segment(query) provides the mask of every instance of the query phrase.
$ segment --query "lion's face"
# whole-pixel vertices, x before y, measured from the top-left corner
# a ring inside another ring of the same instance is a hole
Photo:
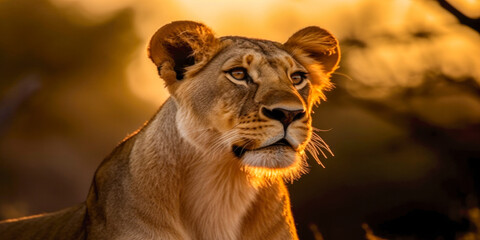
[[[275,42],[237,37],[214,38],[207,33],[209,40],[205,40],[206,30],[198,31],[205,26],[196,24],[192,31],[198,34],[189,33],[188,38],[180,44],[172,44],[179,40],[170,40],[172,47],[166,47],[164,42],[161,53],[174,56],[169,59],[159,60],[152,54],[154,37],[151,44],[150,51],[152,59],[160,68],[160,75],[164,78],[174,72],[175,79],[166,80],[169,89],[178,106],[177,119],[177,126],[182,136],[199,150],[207,154],[220,155],[230,155],[235,158],[248,169],[268,169],[295,175],[303,170],[305,151],[312,137],[311,114],[313,103],[323,96],[321,91],[329,86],[328,75],[338,62],[338,47],[335,40],[334,46],[315,53],[317,57],[300,47],[297,42],[306,37],[304,32],[298,32],[284,45]],[[187,59],[179,61],[175,53],[183,53],[186,47],[193,55],[183,54]],[[322,56],[332,56],[333,60],[321,62]],[[334,61],[333,67],[326,69],[325,64]],[[199,43],[198,47],[191,43],[192,39]],[[174,65],[172,70],[162,69]],[[328,32],[316,29],[323,34]],[[185,65],[181,68],[174,68],[179,65]],[[313,41],[307,37],[305,41]]]

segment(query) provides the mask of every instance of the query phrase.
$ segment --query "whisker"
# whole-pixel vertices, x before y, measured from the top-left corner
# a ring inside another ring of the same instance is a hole
[[[353,81],[353,78],[348,75],[344,73],[336,72],[335,72],[331,74],[336,75],[344,77],[349,80],[352,81]]]
[[[312,128],[313,132],[327,132],[332,130],[333,129],[329,129],[323,130],[325,129],[320,129],[313,127]]]
[[[333,156],[335,156],[334,155],[332,151],[328,145],[316,132],[325,131],[331,131],[329,130],[322,130],[315,128],[313,128],[312,135],[310,141],[307,145],[305,149],[315,160],[318,164],[325,168],[325,167],[321,160],[320,161],[320,156],[321,154],[324,158],[328,158],[326,152]]]
[[[320,143],[321,146],[326,150],[333,156],[334,156],[334,155],[327,143],[315,132],[312,132],[312,140],[316,142]]]
[[[215,139],[210,148],[210,150],[214,153],[221,150],[222,146],[223,147],[234,137],[235,133],[236,132],[228,132],[223,135],[222,135],[217,139]]]
[[[324,165],[319,158],[319,152],[317,148],[313,145],[307,145],[307,146],[306,150],[308,151],[318,164],[322,166],[324,169],[325,167]],[[322,151],[322,153],[325,157],[325,153],[324,155]]]

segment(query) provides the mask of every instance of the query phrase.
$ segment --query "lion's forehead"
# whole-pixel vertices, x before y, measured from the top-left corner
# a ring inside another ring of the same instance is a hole
[[[230,37],[223,37],[221,38],[222,42],[226,43],[231,46],[235,46],[235,48],[251,49],[259,51],[267,55],[273,54],[278,51],[283,49],[282,44],[272,41],[269,40],[255,39],[243,37],[234,37],[228,36]]]
[[[229,47],[227,47],[226,57],[223,65],[223,70],[227,70],[236,67],[242,66],[246,68],[255,75],[266,74],[286,74],[290,71],[297,71],[299,70],[306,71],[304,67],[292,56],[288,52],[283,49],[282,44],[276,42],[265,40],[245,38],[243,37],[227,37],[222,40],[228,43]]]

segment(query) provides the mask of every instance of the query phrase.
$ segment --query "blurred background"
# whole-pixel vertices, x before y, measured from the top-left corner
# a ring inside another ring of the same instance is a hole
[[[297,30],[310,25],[325,27],[339,38],[343,56],[340,68],[332,78],[337,88],[327,94],[328,99],[315,110],[315,127],[325,130],[319,133],[332,149],[335,156],[322,160],[325,169],[310,160],[310,173],[289,186],[293,211],[301,239],[480,239],[480,213],[479,209],[480,176],[480,1],[476,0],[336,0],[241,0],[230,1],[212,0],[102,0],[0,0],[0,219],[10,218],[57,210],[84,201],[95,169],[106,155],[126,136],[138,128],[152,116],[168,95],[146,55],[147,42],[156,29],[172,21],[185,19],[203,22],[214,30],[218,36],[240,35],[283,42]]]

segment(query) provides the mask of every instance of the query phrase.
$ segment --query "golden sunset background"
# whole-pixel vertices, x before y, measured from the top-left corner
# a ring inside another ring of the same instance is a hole
[[[85,198],[95,170],[102,160],[124,137],[138,128],[152,116],[168,95],[146,53],[147,41],[159,27],[176,20],[200,21],[212,28],[218,36],[237,35],[283,42],[296,31],[306,26],[315,25],[328,29],[339,39],[342,52],[341,66],[332,79],[336,86],[315,111],[314,127],[325,130],[319,134],[330,146],[336,156],[322,160],[325,169],[310,160],[310,173],[289,185],[293,212],[301,239],[374,239],[372,232],[377,236],[389,239],[479,239],[480,147],[480,2],[476,0],[387,0],[383,1],[359,0],[316,1],[312,0],[180,0],[176,1],[132,0],[0,0],[0,220],[56,210],[82,202]]]

